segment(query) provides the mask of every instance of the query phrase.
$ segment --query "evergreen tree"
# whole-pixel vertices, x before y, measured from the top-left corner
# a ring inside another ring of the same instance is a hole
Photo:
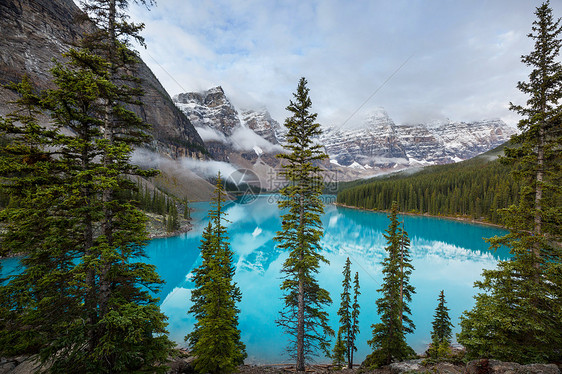
[[[337,369],[341,369],[344,366],[345,362],[346,348],[345,343],[343,338],[342,340],[342,333],[341,328],[338,332],[336,342],[333,350],[332,359],[332,363]]]
[[[166,228],[168,232],[172,232],[178,230],[180,226],[177,207],[176,206],[175,202],[173,202],[170,198],[169,200],[170,202],[168,212],[169,212],[169,216],[168,223]]]
[[[224,217],[225,213],[224,209],[225,195],[219,173],[215,190],[215,195],[212,200],[212,207],[209,213],[210,221],[203,234],[201,249],[202,264],[192,272],[195,285],[191,298],[193,304],[189,311],[197,320],[193,331],[186,336],[192,352],[196,357],[195,362],[195,369],[201,373],[233,373],[246,357],[245,346],[240,339],[240,332],[238,328],[238,318],[239,310],[236,305],[241,299],[241,292],[233,281],[235,270],[233,263],[233,253],[229,246]]]
[[[11,303],[9,321],[3,328],[0,338],[14,352],[38,353],[41,361],[49,363],[51,372],[78,373],[86,372],[165,371],[161,363],[166,361],[171,345],[165,333],[165,317],[159,310],[156,299],[151,296],[161,282],[153,266],[137,261],[145,255],[143,247],[147,237],[144,216],[128,200],[121,198],[135,185],[123,175],[154,175],[152,171],[144,172],[129,163],[132,146],[146,141],[146,125],[123,104],[134,103],[133,97],[141,92],[126,85],[124,76],[112,80],[112,62],[93,52],[99,51],[87,44],[88,35],[79,49],[72,49],[64,55],[68,63],[56,65],[52,72],[56,89],[51,90],[35,102],[50,111],[52,124],[44,129],[28,117],[16,120],[31,125],[17,126],[8,120],[8,126],[3,128],[15,140],[13,148],[1,153],[13,167],[1,168],[9,189],[20,178],[41,178],[33,183],[25,182],[20,191],[17,204],[3,213],[9,227],[3,236],[3,249],[15,254],[24,252],[24,271],[11,279],[1,292]],[[107,137],[106,125],[111,117],[112,137]],[[31,227],[37,228],[25,243],[21,238],[29,233]],[[119,35],[129,35],[133,28],[120,30]],[[122,2],[121,10],[126,9],[126,2]]]
[[[384,276],[382,286],[378,291],[383,295],[376,301],[378,313],[381,317],[381,322],[373,325],[373,337],[368,343],[373,347],[374,351],[367,359],[367,363],[370,367],[390,364],[395,360],[403,360],[416,353],[407,345],[405,337],[406,333],[412,333],[415,327],[409,316],[411,312],[407,303],[411,301],[411,295],[415,292],[414,288],[409,282],[409,277],[413,269],[410,261],[408,248],[409,242],[406,231],[400,227],[397,217],[399,205],[395,202],[389,215],[390,223],[385,235],[387,242],[387,256],[382,263]]]
[[[152,369],[164,372],[165,367],[155,365],[166,360],[171,344],[165,335],[165,321],[149,291],[154,291],[160,282],[153,267],[134,260],[143,256],[143,247],[146,237],[144,216],[127,201],[111,200],[114,238],[110,247],[106,236],[97,234],[94,228],[102,221],[103,203],[100,199],[100,189],[109,184],[117,190],[130,188],[131,183],[120,175],[134,173],[135,169],[127,162],[132,148],[123,144],[112,151],[119,163],[109,170],[98,161],[108,145],[101,139],[99,127],[100,98],[118,89],[107,80],[105,60],[82,50],[71,49],[66,55],[69,62],[65,65],[57,64],[52,71],[58,88],[50,91],[39,102],[50,111],[53,122],[48,130],[38,130],[49,136],[41,138],[42,143],[36,147],[28,147],[26,156],[10,160],[22,171],[26,163],[33,163],[44,176],[40,184],[22,186],[20,206],[29,211],[35,205],[38,211],[25,217],[18,209],[6,211],[9,229],[3,237],[3,246],[13,253],[24,252],[24,271],[13,278],[4,289],[14,303],[12,310],[19,311],[2,337],[10,341],[22,331],[34,331],[34,353],[38,353],[42,362],[49,362],[51,372],[95,372]],[[37,214],[41,214],[41,229],[34,232],[32,241],[23,244],[19,238],[38,220]],[[31,160],[32,154],[47,150],[52,153],[41,156],[41,164]],[[21,177],[7,173],[7,185]],[[23,173],[27,178],[36,176],[36,170],[28,170]],[[24,133],[19,144],[30,144]],[[18,131],[9,126],[8,131],[18,136]],[[129,117],[132,113],[123,109],[123,115]],[[108,289],[103,289],[101,284],[109,284]]]
[[[283,265],[282,271],[284,279],[281,288],[285,305],[277,322],[292,338],[287,350],[291,356],[295,358],[297,371],[305,371],[305,361],[320,349],[327,354],[329,344],[328,337],[333,335],[333,331],[328,324],[328,313],[322,309],[331,303],[330,295],[326,290],[320,287],[315,278],[321,262],[328,263],[325,257],[320,254],[320,240],[323,233],[320,216],[323,212],[323,204],[321,197],[322,182],[317,162],[328,157],[322,151],[320,146],[313,141],[321,132],[320,125],[314,122],[318,114],[310,113],[311,103],[306,78],[301,78],[296,92],[287,109],[293,115],[284,121],[288,131],[286,148],[289,153],[277,155],[284,161],[282,174],[289,183],[280,192],[283,197],[278,204],[280,209],[285,209],[289,211],[282,215],[282,230],[277,233],[274,239],[280,243],[278,247],[289,251],[289,256]]]
[[[65,182],[57,173],[57,165],[47,147],[54,144],[55,132],[40,125],[37,119],[41,112],[38,108],[40,97],[35,93],[30,81],[25,76],[21,83],[7,86],[19,94],[19,99],[15,102],[17,109],[5,118],[0,118],[0,128],[6,141],[0,152],[0,171],[3,191],[11,196],[11,204],[0,212],[4,228],[2,232],[0,255],[25,255],[21,261],[27,271],[14,277],[9,277],[0,287],[0,293],[4,309],[0,321],[0,355],[14,355],[25,353],[34,353],[46,343],[50,321],[46,316],[56,310],[72,310],[73,300],[67,296],[72,292],[68,288],[67,274],[73,255],[59,248],[67,242],[63,236],[56,238],[51,234],[64,235],[67,221],[63,214],[55,215],[56,190]],[[42,328],[29,329],[30,325]]]
[[[529,37],[535,40],[534,50],[528,55],[522,57],[522,61],[532,68],[528,82],[518,82],[518,88],[529,97],[525,106],[512,104],[511,108],[524,117],[519,123],[521,133],[513,137],[516,147],[505,151],[506,157],[501,161],[515,165],[513,175],[521,184],[520,201],[502,212],[510,232],[502,237],[494,237],[489,240],[493,249],[503,245],[508,247],[513,256],[510,260],[499,262],[496,269],[483,271],[483,281],[474,284],[484,292],[475,296],[476,304],[472,310],[465,312],[461,320],[462,330],[457,340],[466,347],[470,357],[480,356],[520,362],[549,362],[562,360],[562,249],[560,245],[562,238],[562,163],[560,150],[562,146],[562,113],[559,101],[562,97],[562,66],[559,61],[562,27],[560,19],[554,21],[548,0],[536,9],[536,17]]]
[[[344,279],[342,283],[343,291],[341,295],[341,303],[337,315],[340,316],[340,326],[338,334],[343,334],[343,342],[345,349],[345,357],[348,368],[352,368],[353,364],[353,352],[357,350],[355,343],[355,338],[358,333],[358,323],[359,307],[358,300],[359,288],[358,273],[355,274],[354,295],[353,306],[351,303],[351,271],[350,269],[351,263],[348,256],[343,270]]]
[[[348,350],[349,355],[348,358],[348,368],[353,368],[353,359],[354,353],[357,349],[354,343],[360,331],[359,328],[359,322],[360,306],[358,302],[358,296],[361,294],[359,290],[360,287],[359,282],[359,276],[357,271],[354,278],[354,287],[353,289],[354,295],[351,314],[352,323],[351,328],[349,335],[350,345],[349,343],[348,348],[353,348]]]
[[[447,350],[446,349],[450,347],[453,326],[448,313],[449,309],[446,306],[444,291],[442,290],[438,298],[438,305],[435,310],[434,319],[432,323],[433,329],[431,334],[432,342],[432,346],[429,351],[430,357],[438,357],[443,356],[439,353]]]
[[[191,219],[191,209],[189,206],[189,204],[187,199],[186,197],[184,204],[183,218],[186,219]]]

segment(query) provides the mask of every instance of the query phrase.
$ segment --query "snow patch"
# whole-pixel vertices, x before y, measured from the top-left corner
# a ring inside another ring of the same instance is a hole
[[[254,231],[253,231],[251,235],[253,236],[251,237],[255,237],[254,238],[258,236],[262,233],[262,229],[258,226],[259,227],[256,227]]]

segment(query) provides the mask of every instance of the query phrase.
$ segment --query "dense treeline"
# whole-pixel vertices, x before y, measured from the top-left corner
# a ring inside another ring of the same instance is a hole
[[[519,196],[519,186],[510,176],[510,167],[502,164],[496,160],[492,161],[486,161],[486,156],[456,164],[433,166],[411,175],[400,173],[396,175],[372,179],[366,182],[359,182],[343,185],[338,194],[337,203],[368,209],[381,210],[390,210],[393,201],[398,202],[399,206],[405,211],[417,213],[428,213],[434,215],[458,215],[487,220],[494,223],[501,223],[497,210],[518,202]]]
[[[146,185],[139,183],[136,188],[124,191],[122,197],[128,200],[135,201],[141,211],[153,213],[164,216],[166,220],[166,226],[168,231],[174,231],[179,229],[179,214],[182,213],[185,219],[190,219],[190,209],[187,200],[180,203],[174,198],[167,194],[156,189],[151,189]]]

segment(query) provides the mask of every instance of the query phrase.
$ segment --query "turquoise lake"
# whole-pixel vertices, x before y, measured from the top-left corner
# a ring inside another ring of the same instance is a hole
[[[481,270],[493,268],[499,259],[506,259],[509,255],[506,249],[491,252],[483,238],[506,234],[506,230],[444,219],[408,215],[400,217],[411,240],[411,254],[414,271],[410,280],[417,289],[411,304],[416,331],[408,336],[408,342],[419,353],[425,351],[430,340],[431,325],[439,291],[444,290],[454,328],[453,333],[457,333],[459,318],[463,311],[473,306],[474,282],[481,278]],[[242,337],[248,352],[246,363],[255,364],[289,362],[285,351],[287,338],[275,322],[282,305],[279,287],[281,281],[280,268],[288,254],[277,249],[272,239],[276,231],[280,229],[280,214],[273,196],[261,196],[250,204],[229,203],[226,208],[231,247],[235,254],[236,274],[235,279],[242,292],[239,320]],[[323,254],[331,263],[321,267],[318,277],[320,285],[330,292],[333,302],[329,309],[331,326],[337,331],[343,266],[348,256],[352,263],[352,273],[359,272],[361,291],[359,301],[361,306],[360,325],[355,362],[360,363],[371,350],[367,343],[371,336],[371,325],[379,321],[375,304],[382,279],[381,262],[385,255],[384,248],[386,244],[383,234],[389,224],[386,214],[363,211],[327,205],[322,219],[325,231],[322,241]],[[160,293],[162,311],[168,316],[170,337],[181,346],[185,346],[184,337],[192,328],[194,320],[186,314],[190,306],[191,271],[200,264],[199,251],[202,229],[206,226],[209,203],[194,203],[194,230],[177,237],[152,240],[147,248],[148,261],[156,265],[160,276],[166,281]],[[317,357],[316,362],[328,361],[323,357]]]

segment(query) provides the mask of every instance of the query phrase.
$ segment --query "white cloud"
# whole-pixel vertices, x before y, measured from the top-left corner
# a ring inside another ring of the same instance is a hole
[[[209,160],[198,160],[190,158],[182,158],[175,160],[165,157],[159,154],[143,148],[134,149],[131,159],[133,164],[148,168],[153,168],[157,169],[164,168],[174,170],[174,173],[190,175],[196,174],[203,178],[207,178],[216,177],[219,170],[223,176],[227,176],[237,170],[231,164],[224,162]]]
[[[228,140],[227,140],[225,135],[214,129],[207,126],[203,127],[196,127],[196,129],[201,138],[204,142],[211,141],[217,141],[223,143],[228,143]]]
[[[276,119],[282,121],[288,114],[285,110],[301,76],[308,78],[314,112],[318,112],[320,124],[339,125],[376,91],[365,107],[383,106],[399,124],[414,118],[450,118],[457,121],[497,117],[514,124],[518,117],[506,108],[509,101],[520,103],[526,101],[516,88],[517,81],[526,79],[529,70],[520,62],[520,56],[531,51],[532,43],[526,36],[535,17],[533,13],[536,3],[527,0],[459,1],[438,0],[429,2],[405,0],[385,1],[366,1],[322,0],[273,2],[257,0],[186,2],[182,0],[165,0],[149,10],[135,5],[130,6],[132,19],[146,24],[145,35],[148,49],[139,52],[172,95],[185,91],[197,91],[221,84],[236,105],[253,101],[265,104]],[[562,2],[551,2],[555,16],[562,16]]]
[[[249,151],[253,150],[257,153],[263,153],[263,151],[270,153],[279,153],[284,151],[282,146],[277,144],[273,144],[254,132],[252,129],[240,126],[234,129],[230,137],[227,138],[224,134],[208,126],[202,127],[195,127],[204,142],[215,141],[231,146],[238,151]]]
[[[235,149],[242,151],[253,150],[256,146],[269,153],[276,153],[283,152],[283,148],[279,145],[275,145],[271,143],[262,137],[257,134],[252,130],[248,128],[244,127],[237,127],[233,132],[230,138]]]

